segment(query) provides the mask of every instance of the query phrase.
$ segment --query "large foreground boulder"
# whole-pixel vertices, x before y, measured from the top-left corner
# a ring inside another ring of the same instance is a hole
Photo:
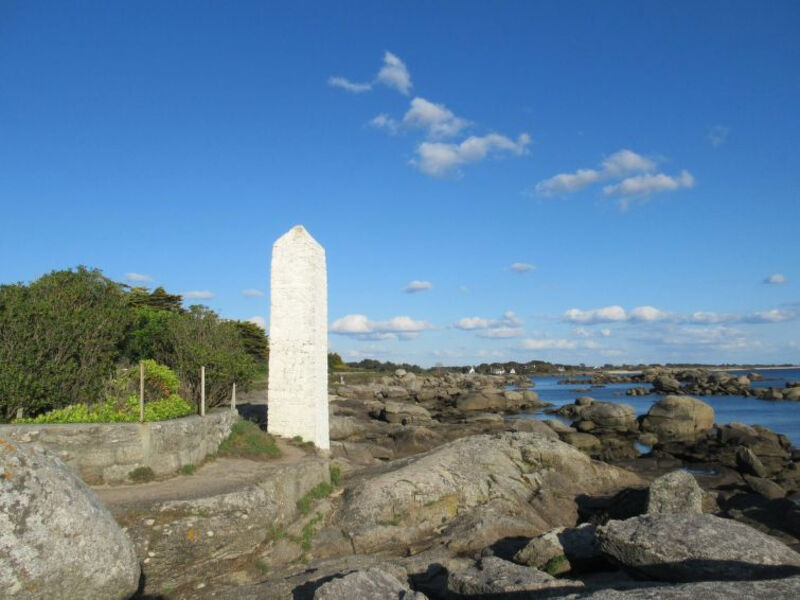
[[[668,395],[658,402],[654,404],[643,418],[641,424],[642,431],[655,434],[660,441],[691,439],[709,431],[713,428],[715,414],[711,406],[697,399],[687,396]]]
[[[356,477],[346,491],[334,524],[345,532],[352,541],[355,552],[365,552],[391,549],[404,550],[428,540],[446,541],[450,531],[460,550],[478,549],[499,538],[514,535],[533,536],[558,526],[573,526],[577,521],[576,497],[583,494],[596,495],[612,493],[624,487],[642,486],[643,482],[634,473],[593,460],[567,444],[532,433],[507,432],[501,434],[473,436],[457,440],[420,455],[396,461],[365,472]]]
[[[30,444],[11,444],[0,441],[0,592],[3,598],[108,600],[130,598],[137,590],[140,571],[133,544],[92,491],[61,460]]]
[[[650,514],[619,521],[611,521],[596,530],[601,551],[619,563],[651,578],[663,581],[744,580],[772,578],[800,574],[800,555],[781,542],[742,523],[706,514]]]

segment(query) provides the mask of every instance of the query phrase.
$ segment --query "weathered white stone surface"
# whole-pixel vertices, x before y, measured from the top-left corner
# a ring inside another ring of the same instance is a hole
[[[273,246],[271,272],[270,345],[268,396],[268,429],[271,434],[289,437],[299,436],[325,450],[329,449],[327,370],[327,284],[325,250],[302,226],[298,225],[278,239]]]

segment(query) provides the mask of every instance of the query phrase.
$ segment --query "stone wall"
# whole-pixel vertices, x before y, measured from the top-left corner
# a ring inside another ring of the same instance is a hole
[[[131,471],[138,467],[150,467],[157,476],[174,475],[183,465],[201,463],[208,454],[216,453],[220,443],[227,437],[238,414],[228,408],[209,412],[205,417],[191,416],[167,421],[139,423],[0,425],[0,441],[35,442],[58,456],[89,484],[117,484],[126,482]]]

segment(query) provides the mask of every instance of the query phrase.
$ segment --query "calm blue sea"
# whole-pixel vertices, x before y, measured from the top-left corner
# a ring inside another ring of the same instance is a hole
[[[787,436],[795,446],[800,447],[800,402],[776,402],[741,396],[703,396],[699,398],[714,408],[717,424],[736,422],[752,425],[762,425]],[[560,385],[556,383],[564,377],[531,377],[536,384],[534,390],[539,393],[540,400],[551,403],[556,407],[571,403],[579,396],[590,396],[597,400],[619,402],[633,406],[637,416],[647,413],[652,404],[662,397],[654,394],[646,396],[626,396],[625,391],[630,387],[637,387],[637,384],[614,384],[585,391],[577,391],[589,387],[585,385]],[[753,370],[765,378],[761,381],[751,383],[753,387],[783,387],[787,381],[800,381],[800,369]],[[541,419],[556,418],[538,411],[531,414]],[[740,375],[751,371],[729,371],[733,374]]]

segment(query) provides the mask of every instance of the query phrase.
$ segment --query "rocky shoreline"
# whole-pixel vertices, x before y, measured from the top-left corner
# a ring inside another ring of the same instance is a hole
[[[138,556],[144,577],[140,598],[189,599],[304,598],[308,599],[401,598],[444,600],[532,598],[663,598],[800,597],[800,452],[783,436],[762,427],[715,424],[713,407],[683,393],[660,395],[647,414],[637,418],[630,406],[582,397],[556,410],[541,401],[527,377],[471,375],[418,376],[400,371],[372,383],[332,386],[330,400],[331,472],[342,473],[339,487],[301,513],[286,512],[281,522],[259,525],[235,511],[214,513],[214,538],[206,538],[206,554],[178,550],[193,541],[182,533],[179,544],[164,541],[162,550],[169,553],[169,573],[158,571]],[[154,516],[127,514],[119,517],[136,539]],[[553,412],[562,419],[538,420],[517,414],[537,408]],[[228,551],[241,529],[253,550]],[[193,531],[209,514],[192,515]]]

